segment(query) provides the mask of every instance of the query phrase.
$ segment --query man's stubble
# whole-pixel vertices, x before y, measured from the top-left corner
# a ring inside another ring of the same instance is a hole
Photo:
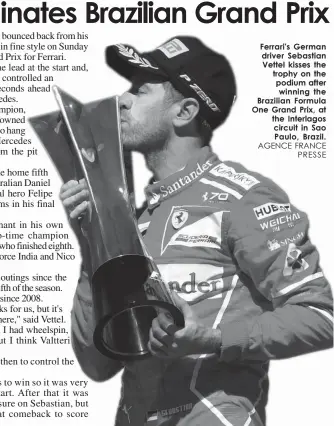
[[[170,136],[169,126],[167,124],[165,120],[152,116],[144,123],[140,123],[132,118],[130,120],[123,124],[121,131],[121,138],[125,149],[132,151],[139,152],[145,155],[149,153],[163,151],[166,146]]]

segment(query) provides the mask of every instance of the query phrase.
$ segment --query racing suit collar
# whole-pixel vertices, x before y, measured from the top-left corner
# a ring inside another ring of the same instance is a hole
[[[211,150],[209,147],[203,147],[196,155],[191,158],[184,168],[159,181],[147,186],[145,189],[145,193],[149,209],[153,209],[159,205],[163,201],[187,188],[191,184],[199,179],[213,167],[218,158]]]

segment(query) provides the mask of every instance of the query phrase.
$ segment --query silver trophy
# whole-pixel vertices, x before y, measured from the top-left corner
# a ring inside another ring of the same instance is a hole
[[[132,193],[128,188],[128,184],[133,191],[131,155],[123,152],[120,132],[118,98],[114,97],[84,105],[56,87],[54,91],[61,112],[32,118],[30,122],[39,136],[65,182],[71,179],[86,178],[92,207],[90,214],[86,214],[80,224],[81,231],[75,230],[79,240],[84,237],[88,243],[91,261],[91,282],[96,326],[94,334],[94,342],[98,350],[108,357],[120,360],[131,360],[149,356],[147,345],[152,321],[160,311],[169,312],[177,326],[184,326],[183,315],[174,304],[170,291],[163,283],[157,267],[146,248],[136,222]]]

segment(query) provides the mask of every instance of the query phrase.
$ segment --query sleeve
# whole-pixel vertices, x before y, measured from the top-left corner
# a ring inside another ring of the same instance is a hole
[[[270,303],[271,309],[254,318],[245,320],[241,319],[225,327],[221,325],[222,337],[221,358],[226,361],[239,360],[248,360],[261,361],[286,358],[332,347],[333,343],[333,305],[331,288],[319,265],[319,254],[309,239],[308,234],[309,223],[306,214],[291,205],[287,196],[281,189],[273,184],[272,186],[259,186],[245,194],[231,213],[225,233],[227,247],[238,269],[239,276],[249,281]]]

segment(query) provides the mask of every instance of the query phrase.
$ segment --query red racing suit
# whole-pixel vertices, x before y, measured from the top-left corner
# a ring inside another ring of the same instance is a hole
[[[270,180],[235,163],[221,161],[206,147],[180,171],[146,188],[148,207],[139,218],[139,226],[148,249],[157,264],[166,285],[176,292],[190,304],[199,321],[209,327],[219,327],[222,332],[221,353],[189,356],[168,362],[154,358],[126,364],[124,368],[122,394],[116,421],[117,426],[133,425],[138,426],[194,426],[206,424],[212,426],[260,426],[265,424],[265,410],[268,388],[268,363],[270,359],[286,358],[331,347],[333,336],[332,296],[330,287],[320,268],[318,252],[309,240],[307,216],[291,204],[286,194]],[[72,314],[73,341],[76,352],[86,353],[90,366],[98,362],[92,345],[89,307],[91,302],[87,281],[83,275],[79,283]],[[108,361],[104,360],[99,364],[101,379],[109,378]]]

